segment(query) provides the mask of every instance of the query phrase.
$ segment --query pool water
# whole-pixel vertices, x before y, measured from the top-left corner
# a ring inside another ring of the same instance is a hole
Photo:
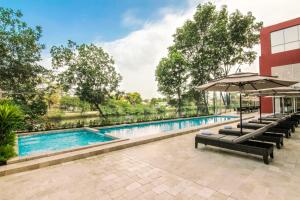
[[[183,119],[163,121],[152,122],[148,123],[144,123],[129,125],[118,126],[106,128],[99,128],[99,132],[93,132],[85,130],[71,130],[59,132],[54,131],[50,133],[44,134],[37,134],[25,136],[19,136],[18,139],[19,156],[29,156],[38,154],[55,152],[65,150],[72,148],[76,148],[93,144],[98,143],[105,142],[113,140],[113,138],[105,135],[106,134],[114,136],[118,138],[132,138],[145,136],[169,131],[198,126],[205,124],[215,123],[219,122],[223,122],[230,119],[235,118],[231,116],[211,116],[207,117],[203,117]]]
[[[237,117],[229,116],[207,116],[205,117],[191,118],[185,119],[162,121],[148,123],[144,123],[131,125],[127,125],[109,128],[99,128],[100,133],[110,134],[111,135],[120,138],[132,138],[145,136],[173,130],[176,130],[191,127],[199,126],[204,124],[208,124],[220,122],[224,122],[224,121]]]
[[[71,131],[56,132],[44,134],[39,134],[24,136],[19,136],[18,138],[19,156],[26,156],[44,153],[48,153],[60,151],[72,148],[80,147],[102,142],[110,141],[114,139],[103,134],[91,132],[92,131],[80,130],[73,130]]]

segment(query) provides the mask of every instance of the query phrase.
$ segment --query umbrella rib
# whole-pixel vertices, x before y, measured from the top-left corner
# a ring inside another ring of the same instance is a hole
[[[214,84],[211,85],[204,89],[204,91],[205,91],[214,86],[216,85]]]
[[[251,81],[250,84],[255,90],[258,90]]]
[[[230,84],[226,87],[225,92],[227,92],[227,91],[231,85]]]

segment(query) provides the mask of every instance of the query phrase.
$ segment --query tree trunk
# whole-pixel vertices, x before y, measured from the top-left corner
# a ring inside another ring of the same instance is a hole
[[[99,116],[105,118],[105,119],[108,117],[106,117],[98,104],[95,104],[95,106],[99,112]]]
[[[213,95],[213,111],[215,115],[216,113],[216,94],[214,90]]]
[[[181,108],[182,110],[181,105],[181,100],[182,102],[181,96],[181,92],[179,88],[177,91],[178,100],[177,103],[177,109],[179,117],[181,117],[182,112]]]
[[[206,93],[203,91],[202,91],[204,106],[204,112],[207,116],[209,114],[208,103],[208,97],[206,97]]]

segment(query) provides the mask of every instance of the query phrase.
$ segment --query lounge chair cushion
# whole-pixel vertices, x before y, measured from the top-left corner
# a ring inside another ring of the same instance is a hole
[[[202,135],[210,135],[214,134],[211,130],[207,129],[203,130],[201,130],[200,133]]]
[[[232,129],[233,127],[229,125],[227,125],[223,127],[225,128],[223,129]]]
[[[218,134],[204,135],[200,134],[202,133],[198,133],[197,136],[199,138],[203,138],[208,139],[208,138],[212,140],[218,140],[223,137],[225,137],[225,135]]]

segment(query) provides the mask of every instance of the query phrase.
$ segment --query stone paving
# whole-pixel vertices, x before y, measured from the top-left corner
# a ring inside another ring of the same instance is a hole
[[[185,200],[248,200],[252,199],[259,200],[300,200],[300,127],[291,139],[285,139],[285,146],[280,150],[275,150],[275,159],[269,165],[265,165],[261,158],[245,154],[222,150],[212,147],[205,147],[199,144],[199,149],[194,148],[194,133],[163,140],[101,155],[31,171],[0,177],[0,200],[26,199],[32,200],[55,199],[71,200],[75,199],[86,200],[92,199],[107,200],[125,200],[129,199],[148,200],[166,200],[170,199]]]

